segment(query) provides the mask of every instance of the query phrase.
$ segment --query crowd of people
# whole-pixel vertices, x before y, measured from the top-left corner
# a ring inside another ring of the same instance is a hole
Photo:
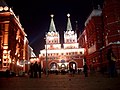
[[[43,72],[44,74],[46,74],[46,70],[43,70],[41,69],[41,64],[40,63],[37,63],[37,61],[35,63],[32,63],[30,64],[30,68],[28,73],[30,78],[38,78],[38,77],[41,78],[41,72]],[[69,73],[71,76],[74,76],[77,73],[80,74],[82,71],[81,69],[75,70],[76,69],[70,68],[70,70],[68,70],[68,72],[65,72],[64,70],[61,70],[61,72],[60,72],[63,76],[64,74]],[[54,72],[53,71],[51,72],[48,70],[48,74],[52,74],[55,73],[57,76],[59,72],[58,71],[54,71]],[[83,69],[84,71],[87,71]],[[53,73],[52,72],[53,72]],[[86,73],[86,72],[85,73]]]
[[[39,78],[37,77],[41,78],[41,63],[37,63],[37,60],[35,63],[31,63],[29,73],[30,78]]]

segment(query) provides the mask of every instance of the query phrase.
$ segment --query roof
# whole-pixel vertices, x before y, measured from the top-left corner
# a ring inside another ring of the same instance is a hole
[[[56,32],[55,24],[54,23],[53,19],[54,15],[52,13],[51,17],[51,21],[49,31],[51,32],[53,32],[51,31]]]
[[[89,19],[90,21],[92,17],[95,16],[101,16],[102,12],[102,11],[99,5],[98,4],[98,9],[94,9],[91,13],[87,20],[86,19],[85,26],[86,26],[89,21]]]
[[[72,27],[70,19],[70,14],[67,14],[68,18],[67,27],[67,31],[71,30],[70,31],[73,29],[72,28]]]

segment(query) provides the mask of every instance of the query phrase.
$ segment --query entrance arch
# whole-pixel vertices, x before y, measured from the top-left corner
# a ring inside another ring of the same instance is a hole
[[[50,65],[50,70],[54,70],[52,71],[57,70],[58,66],[56,62],[52,62]]]
[[[69,71],[70,69],[71,68],[75,70],[77,70],[77,64],[73,61],[71,62],[69,62]]]
[[[64,63],[62,64],[61,65],[61,69],[66,69],[66,67]]]

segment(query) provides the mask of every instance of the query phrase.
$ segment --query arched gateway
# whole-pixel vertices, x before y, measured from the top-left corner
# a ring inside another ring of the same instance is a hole
[[[58,71],[64,70],[67,71],[70,70],[71,67],[72,69],[77,70],[77,62],[74,61],[70,61],[70,62],[65,62],[65,60],[61,60],[62,62],[57,63],[57,62],[52,62],[48,65],[50,71],[56,71],[57,70]],[[64,61],[64,62],[63,62]]]
[[[77,64],[73,61],[71,62],[69,62],[69,70],[71,68],[75,70],[77,70]]]
[[[52,62],[50,65],[50,70],[57,70],[58,66],[56,62]]]
[[[41,50],[40,51],[39,57],[41,62],[44,65],[42,65],[45,70],[47,66],[48,66],[49,71],[50,70],[67,71],[69,70],[69,67],[71,67],[76,70],[79,68],[81,68],[83,64],[84,48],[79,47],[79,43],[77,41],[77,34],[72,28],[71,22],[70,19],[70,14],[67,14],[68,19],[67,21],[67,25],[66,32],[65,30],[63,35],[64,37],[63,43],[59,42],[61,41],[60,39],[60,35],[55,26],[54,20],[53,19],[54,15],[51,15],[51,19],[49,31],[45,34],[45,49]],[[49,64],[47,65],[45,64]]]

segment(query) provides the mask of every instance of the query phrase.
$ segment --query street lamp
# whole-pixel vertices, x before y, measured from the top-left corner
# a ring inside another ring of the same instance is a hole
[[[45,46],[46,52],[46,76],[48,76],[48,65],[47,52],[47,33],[46,35],[46,39],[45,37],[46,44],[46,48]]]

